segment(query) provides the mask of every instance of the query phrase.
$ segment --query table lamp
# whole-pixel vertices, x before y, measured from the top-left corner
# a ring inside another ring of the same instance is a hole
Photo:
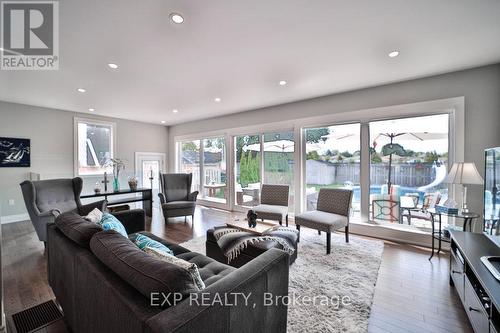
[[[483,179],[479,173],[474,163],[457,162],[459,163],[454,163],[446,178],[444,179],[443,183],[455,184],[459,184],[463,185],[462,213],[467,213],[469,212],[466,201],[467,199],[467,188],[465,185],[483,184]]]

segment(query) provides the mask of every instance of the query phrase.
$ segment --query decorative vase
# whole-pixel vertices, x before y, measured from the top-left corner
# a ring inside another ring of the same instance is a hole
[[[120,190],[120,186],[118,177],[115,177],[113,180],[113,189],[116,193],[117,192]]]
[[[130,190],[134,191],[137,190],[138,185],[138,181],[137,177],[133,176],[135,177],[130,177],[128,180],[128,182]]]
[[[97,195],[98,194],[101,192],[101,186],[99,182],[97,182],[95,184],[94,191]]]

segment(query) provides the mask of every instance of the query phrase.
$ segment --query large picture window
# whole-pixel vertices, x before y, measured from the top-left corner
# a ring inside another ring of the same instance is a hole
[[[99,175],[105,172],[113,172],[107,165],[107,162],[113,157],[114,151],[114,123],[101,122],[88,119],[81,119],[75,118],[75,148],[76,172],[78,176],[93,175]]]
[[[352,205],[353,213],[356,217],[360,218],[360,124],[349,124],[305,129],[306,151],[306,210],[315,210],[317,202],[318,193],[321,188],[339,188],[352,189],[354,193]]]
[[[370,123],[370,222],[375,224],[384,225],[399,224],[408,228],[427,232],[431,230],[431,217],[425,211],[448,197],[448,186],[443,182],[447,174],[448,167],[449,127],[449,114],[436,115],[376,121]]]

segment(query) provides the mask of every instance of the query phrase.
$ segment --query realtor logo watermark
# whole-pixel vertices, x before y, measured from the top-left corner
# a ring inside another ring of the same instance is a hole
[[[58,5],[58,1],[1,1],[1,36],[0,69],[5,70],[57,70],[59,66],[59,36],[58,32],[59,28]]]

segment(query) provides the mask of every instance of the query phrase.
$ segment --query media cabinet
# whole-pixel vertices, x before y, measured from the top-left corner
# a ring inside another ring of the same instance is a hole
[[[479,259],[483,256],[500,256],[500,248],[487,237],[483,234],[469,232],[451,231],[450,272],[450,284],[454,286],[458,294],[473,328],[475,333],[495,333],[500,332],[500,284]]]

